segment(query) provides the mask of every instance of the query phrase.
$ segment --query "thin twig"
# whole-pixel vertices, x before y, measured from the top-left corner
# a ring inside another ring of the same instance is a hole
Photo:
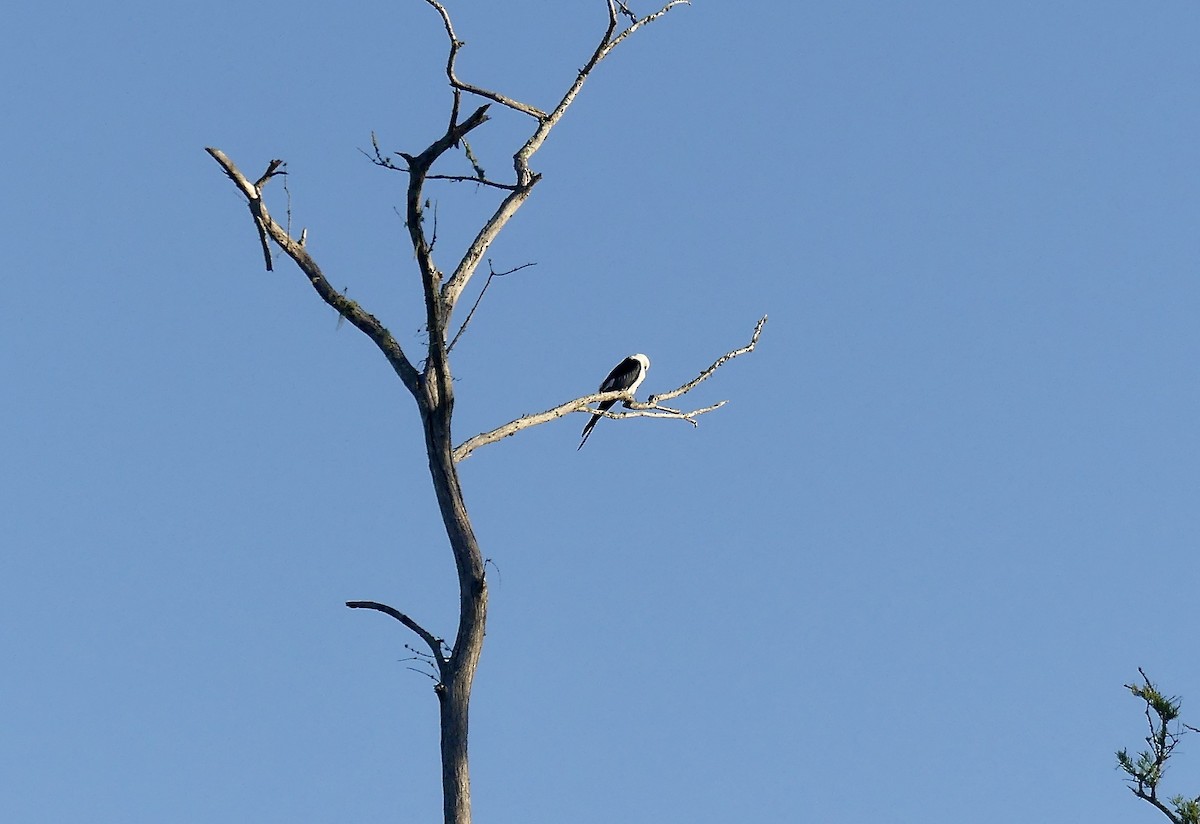
[[[528,267],[536,265],[536,262],[530,262],[517,267],[502,273],[498,273],[493,270],[491,261],[489,258],[489,275],[466,318],[458,331],[447,348],[447,353],[453,350],[454,346],[465,331],[489,286],[493,278],[498,277],[502,277]]]

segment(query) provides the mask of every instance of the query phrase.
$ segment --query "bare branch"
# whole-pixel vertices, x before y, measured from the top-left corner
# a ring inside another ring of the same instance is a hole
[[[688,0],[671,0],[658,10],[637,20],[614,37],[618,24],[615,0],[608,0],[609,22],[603,37],[590,58],[555,108],[543,121],[535,133],[517,154],[526,164],[529,159],[540,147],[550,132],[573,102],[596,66],[618,45],[640,28],[658,19],[677,6],[690,4]]]
[[[308,278],[311,285],[322,299],[372,340],[383,354],[407,388],[414,394],[419,391],[419,375],[407,358],[399,344],[378,319],[331,286],[321,270],[302,242],[295,239],[272,218],[262,200],[260,187],[250,182],[232,161],[219,149],[210,147],[205,150],[215,159],[230,179],[247,198],[250,211],[257,226],[287,253]],[[272,165],[277,169],[281,161],[272,161]],[[271,175],[266,175],[259,180],[269,180]]]
[[[611,41],[600,57],[601,60],[620,43],[643,26],[655,21],[679,5],[690,5],[690,0],[672,0],[658,10],[639,19],[635,19],[631,12],[622,3],[622,10],[634,20],[621,34]]]
[[[566,402],[546,411],[521,417],[488,432],[477,435],[469,439],[454,449],[453,456],[456,463],[463,460],[479,447],[502,440],[530,427],[546,423],[574,412],[590,411],[588,404],[609,400],[628,399],[628,394],[621,391],[596,393]],[[604,416],[615,416],[615,414],[604,412]]]
[[[501,183],[487,179],[474,176],[462,175],[449,175],[440,174],[436,175],[427,175],[426,180],[444,180],[456,182],[471,182],[490,187],[510,191],[515,191],[518,187],[514,185]]]
[[[425,0],[436,9],[441,17],[450,45],[446,68],[446,74],[455,96],[450,128],[455,124],[460,100],[459,92],[464,91],[494,101],[512,109],[538,119],[546,118],[546,113],[537,108],[521,102],[502,94],[460,81],[455,75],[455,65],[458,51],[467,44],[457,38],[448,12],[439,0]]]
[[[585,412],[614,418],[635,417],[673,418],[685,420],[697,427],[696,416],[719,409],[726,401],[687,412],[660,405],[659,401],[683,395],[713,374],[720,366],[739,355],[753,351],[767,319],[765,315],[757,324],[750,343],[724,355],[695,379],[669,392],[651,396],[645,404],[638,402],[623,391],[595,393],[568,401],[545,411],[523,416],[485,433],[480,433],[457,446],[453,452],[454,462],[460,462],[480,447],[502,440],[528,428],[546,423],[576,412]],[[616,412],[592,409],[589,404],[618,399],[630,411]]]
[[[266,228],[256,216],[255,223],[256,228],[261,248],[264,258],[264,263],[266,271],[273,271],[273,262]]]
[[[453,454],[455,462],[460,462],[481,447],[505,439],[523,430],[552,421],[575,412],[584,412],[617,419],[634,417],[673,418],[687,421],[696,426],[695,417],[715,410],[726,404],[726,400],[700,409],[686,412],[630,399],[627,393],[619,391],[590,394],[564,403],[545,411],[524,416],[509,422],[493,430],[472,437],[455,448]],[[588,405],[608,400],[621,400],[626,402],[629,411],[617,412],[595,409]]]
[[[352,609],[372,609],[390,615],[419,636],[429,647],[440,671],[447,660],[442,651],[444,641],[430,633],[412,618],[388,605],[373,601],[348,601],[345,606]]]
[[[287,166],[281,159],[272,159],[263,175],[253,184],[255,189],[259,191],[271,178],[277,175],[285,175],[288,173],[283,169]]]
[[[745,346],[727,353],[719,358],[707,369],[691,381],[669,392],[650,396],[649,403],[654,404],[662,400],[668,400],[685,394],[712,375],[718,368],[730,360],[739,356],[753,351],[756,346],[762,330],[767,320],[767,316],[763,316],[757,323],[749,343]]]
[[[726,404],[728,400],[723,400],[714,404],[687,412],[653,403],[648,402],[644,404],[635,402],[630,405],[630,412],[612,413],[608,411],[599,412],[606,417],[624,418],[635,417],[666,418],[678,419],[691,423],[694,427],[698,427],[698,422],[693,418],[720,408]],[[586,410],[594,413],[600,410]]]
[[[223,153],[220,158],[213,152],[218,150],[206,149],[218,161],[227,175],[248,199],[264,257],[265,270],[273,272],[273,263],[266,229],[255,209],[253,203],[261,197],[261,186],[270,179],[283,164],[282,160],[274,159],[268,164],[266,172],[253,184],[230,162],[222,161]]]
[[[374,154],[370,153],[360,147],[359,151],[365,156],[374,164],[389,170],[405,172],[409,171],[407,167],[398,166],[391,158],[383,154],[378,142],[378,135],[372,130],[371,139]]]

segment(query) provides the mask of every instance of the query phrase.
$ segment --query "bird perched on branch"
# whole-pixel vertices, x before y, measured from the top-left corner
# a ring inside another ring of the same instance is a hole
[[[626,391],[632,396],[644,379],[650,365],[649,357],[639,353],[630,356],[621,361],[608,375],[599,387],[599,392]],[[577,450],[582,448],[599,419],[604,416],[599,413],[606,411],[616,404],[618,400],[607,400],[600,403],[598,408],[600,412],[594,413],[583,429],[581,442]],[[629,403],[626,399],[622,404],[628,408]]]

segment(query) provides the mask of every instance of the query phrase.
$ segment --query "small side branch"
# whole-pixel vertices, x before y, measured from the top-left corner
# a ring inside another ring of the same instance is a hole
[[[426,644],[430,649],[440,671],[445,664],[447,660],[443,652],[444,641],[431,633],[410,617],[388,605],[372,601],[348,601],[345,606],[352,609],[369,609],[381,612],[392,617],[417,634]]]
[[[529,262],[504,272],[496,273],[489,258],[489,275],[475,301],[455,336],[447,347],[447,353],[451,352],[463,334],[479,306],[489,286],[494,278],[503,277],[529,267],[536,265],[536,262]]]
[[[425,180],[444,180],[456,182],[470,182],[489,187],[509,191],[514,191],[518,188],[515,185],[502,183],[478,176],[460,175],[437,174],[435,175],[427,175]]]
[[[568,401],[550,409],[518,418],[492,430],[472,437],[455,448],[453,454],[455,462],[462,461],[480,447],[505,439],[525,429],[546,423],[576,412],[585,412],[613,418],[638,417],[670,418],[684,420],[697,427],[696,417],[718,409],[727,402],[722,401],[702,408],[686,411],[664,406],[659,401],[683,395],[713,374],[719,367],[738,356],[753,351],[767,319],[765,315],[756,326],[750,342],[745,346],[725,354],[696,378],[669,392],[651,396],[646,403],[637,402],[626,393],[618,391],[592,394]],[[628,411],[621,412],[603,411],[591,408],[591,404],[611,400],[621,401]]]

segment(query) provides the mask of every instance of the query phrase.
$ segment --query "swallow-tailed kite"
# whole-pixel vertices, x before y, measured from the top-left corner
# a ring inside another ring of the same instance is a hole
[[[597,390],[603,392],[622,390],[627,391],[631,397],[644,379],[650,365],[649,357],[639,353],[630,356],[621,361],[608,375]],[[590,419],[583,430],[581,443],[577,449],[581,449],[588,438],[593,428],[603,415],[596,413]],[[608,400],[600,403],[598,409],[605,412],[616,404],[617,400]],[[621,401],[625,407],[629,405],[627,401]]]

